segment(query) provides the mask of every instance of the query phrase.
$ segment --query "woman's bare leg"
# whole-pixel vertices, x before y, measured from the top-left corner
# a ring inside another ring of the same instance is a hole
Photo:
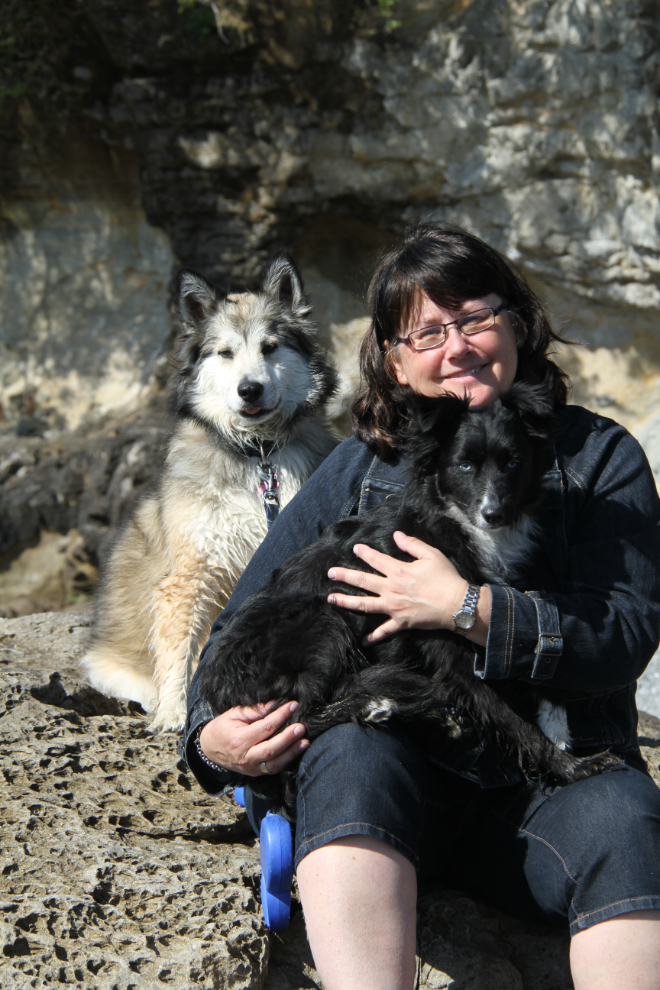
[[[571,942],[570,961],[575,990],[656,990],[660,990],[660,911],[649,910],[628,913],[597,924],[575,935]]]
[[[309,941],[316,967],[326,990],[412,990],[415,976],[416,922],[416,872],[410,861],[386,843],[368,836],[355,835],[336,840],[309,853],[298,865],[297,880],[305,916]]]

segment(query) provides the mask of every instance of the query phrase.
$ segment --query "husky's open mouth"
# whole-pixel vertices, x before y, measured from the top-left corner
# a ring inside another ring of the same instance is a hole
[[[262,418],[270,413],[274,412],[276,407],[264,408],[266,407],[248,407],[240,410],[240,415],[253,419]]]

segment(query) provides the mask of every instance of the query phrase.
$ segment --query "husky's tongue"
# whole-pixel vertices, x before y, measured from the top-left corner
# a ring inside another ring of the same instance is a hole
[[[253,407],[255,408],[246,408],[242,410],[244,414],[250,415],[254,415],[259,413],[262,410],[258,407]]]

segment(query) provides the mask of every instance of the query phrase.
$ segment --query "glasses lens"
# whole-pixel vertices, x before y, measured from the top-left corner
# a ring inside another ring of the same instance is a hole
[[[457,327],[463,334],[468,335],[475,334],[491,327],[494,323],[494,318],[493,309],[488,309],[480,310],[467,315],[457,321]]]
[[[443,326],[432,326],[430,327],[422,328],[410,334],[409,339],[412,346],[415,350],[421,350],[433,348],[442,345],[446,338],[446,332]]]

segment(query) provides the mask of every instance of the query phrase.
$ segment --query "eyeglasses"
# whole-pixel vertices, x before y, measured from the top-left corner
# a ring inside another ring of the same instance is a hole
[[[460,334],[468,336],[477,334],[493,326],[496,317],[505,307],[503,302],[496,308],[486,308],[475,311],[446,324],[438,324],[420,328],[411,332],[407,337],[396,337],[392,340],[392,344],[406,343],[417,351],[435,348],[444,344],[447,338],[448,327],[454,326]]]

